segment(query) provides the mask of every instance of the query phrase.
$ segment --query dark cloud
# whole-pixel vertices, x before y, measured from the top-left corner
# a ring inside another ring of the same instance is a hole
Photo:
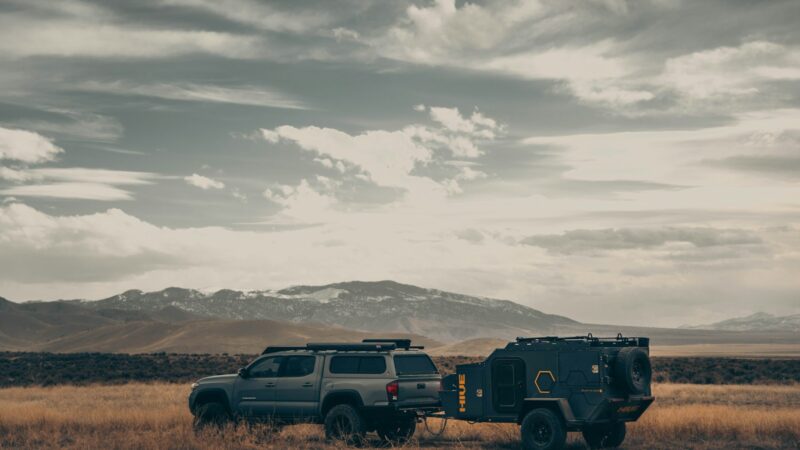
[[[747,172],[758,173],[769,176],[774,176],[792,179],[800,179],[800,156],[758,156],[742,155],[721,159],[704,161],[703,165]]]

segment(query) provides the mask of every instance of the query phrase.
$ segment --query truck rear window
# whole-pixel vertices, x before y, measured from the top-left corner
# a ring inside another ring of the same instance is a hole
[[[395,368],[398,375],[435,374],[438,373],[436,366],[427,355],[395,355],[394,360]]]
[[[331,373],[338,374],[383,374],[386,370],[386,364],[384,356],[334,356],[331,360],[329,369]]]

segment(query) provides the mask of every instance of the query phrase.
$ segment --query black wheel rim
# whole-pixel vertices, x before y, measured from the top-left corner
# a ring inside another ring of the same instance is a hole
[[[543,420],[537,420],[533,425],[532,429],[532,433],[533,441],[538,445],[544,445],[549,444],[552,439],[553,435],[553,431],[550,425],[547,421]]]
[[[346,416],[340,416],[335,419],[334,425],[334,434],[338,437],[344,437],[348,436],[352,434],[352,425],[350,421]]]
[[[640,360],[633,363],[632,374],[632,379],[633,379],[635,383],[639,384],[642,382],[643,376],[643,366]]]

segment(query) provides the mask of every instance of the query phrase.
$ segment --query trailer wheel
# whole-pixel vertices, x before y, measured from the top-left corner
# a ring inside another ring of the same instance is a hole
[[[538,408],[529,412],[522,421],[521,430],[523,448],[527,450],[559,450],[564,448],[566,440],[566,428],[562,418],[549,409],[545,408]]]
[[[624,422],[616,422],[609,425],[591,427],[583,430],[583,436],[589,447],[593,449],[608,448],[615,448],[620,446],[624,440],[626,435],[626,426]]]

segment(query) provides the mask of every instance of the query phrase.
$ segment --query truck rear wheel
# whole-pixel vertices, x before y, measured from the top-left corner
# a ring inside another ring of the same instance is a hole
[[[566,428],[562,418],[549,409],[543,408],[538,408],[529,412],[523,420],[521,425],[522,445],[525,450],[559,450],[564,448],[566,440]]]
[[[411,439],[416,429],[416,417],[405,417],[387,421],[378,426],[376,431],[381,439],[388,443],[395,444],[402,444]]]
[[[230,420],[230,416],[225,405],[218,402],[208,402],[198,407],[194,420],[194,425],[195,429],[200,429],[209,426],[222,427]]]
[[[583,436],[589,447],[593,449],[608,448],[615,448],[620,446],[624,440],[626,435],[626,426],[624,422],[616,422],[609,425],[591,427],[583,430]]]
[[[359,412],[352,406],[348,404],[336,405],[326,414],[324,423],[325,428],[326,439],[342,440],[349,444],[359,444],[363,442],[365,431],[365,424]]]

